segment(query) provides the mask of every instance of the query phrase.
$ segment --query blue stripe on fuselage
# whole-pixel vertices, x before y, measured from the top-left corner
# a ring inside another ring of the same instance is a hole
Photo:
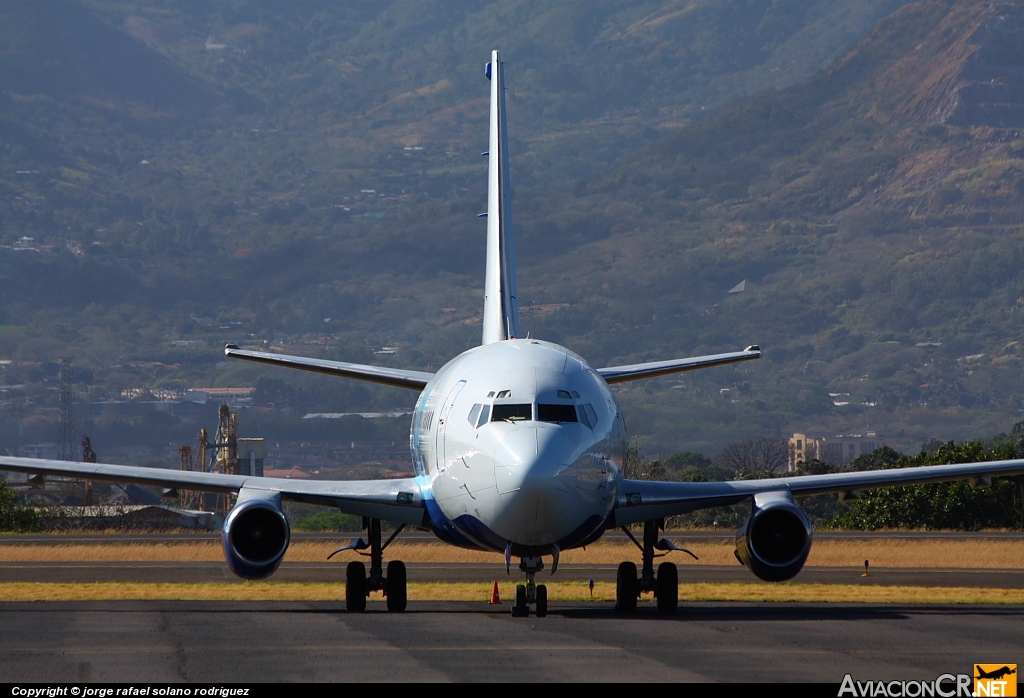
[[[432,531],[436,537],[445,542],[460,547],[479,550],[487,550],[464,535],[442,512],[431,492],[423,492],[423,502],[429,517]]]
[[[609,517],[602,517],[595,515],[590,517],[580,526],[574,531],[559,541],[559,548],[562,550],[567,550],[588,545],[596,541],[602,537],[606,530]]]

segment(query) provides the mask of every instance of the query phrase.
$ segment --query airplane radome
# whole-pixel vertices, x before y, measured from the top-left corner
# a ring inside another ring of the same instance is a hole
[[[675,483],[626,480],[622,474],[628,436],[611,384],[761,358],[759,346],[723,354],[596,369],[566,347],[520,335],[502,62],[495,50],[485,72],[490,88],[489,166],[484,312],[481,345],[458,355],[434,374],[244,350],[230,344],[224,349],[227,357],[419,390],[409,440],[415,478],[362,481],[309,481],[112,465],[0,457],[0,469],[29,473],[38,479],[52,475],[236,494],[238,501],[224,521],[223,540],[227,565],[242,578],[259,579],[274,574],[288,547],[291,529],[281,507],[282,499],[311,503],[363,517],[367,534],[340,549],[370,550],[370,565],[350,561],[346,571],[346,606],[349,611],[363,611],[370,591],[383,591],[390,611],[406,610],[406,570],[400,561],[383,562],[387,545],[408,526],[428,529],[447,544],[502,553],[506,569],[516,561],[526,580],[516,588],[513,616],[547,615],[547,588],[534,579],[548,561],[554,574],[561,552],[595,542],[608,530],[621,528],[637,542],[641,567],[627,560],[618,568],[616,610],[632,613],[641,594],[654,592],[660,613],[674,613],[678,600],[677,569],[671,561],[654,566],[655,551],[686,551],[659,535],[666,517],[705,508],[749,502],[752,512],[736,535],[736,556],[758,578],[771,581],[789,580],[801,570],[811,547],[812,525],[797,503],[799,497],[833,492],[852,497],[865,488],[967,479],[981,486],[994,476],[1024,473],[1024,460],[1018,460],[733,482]],[[382,541],[382,521],[397,525],[394,535]],[[634,525],[643,529],[638,538],[630,531]]]

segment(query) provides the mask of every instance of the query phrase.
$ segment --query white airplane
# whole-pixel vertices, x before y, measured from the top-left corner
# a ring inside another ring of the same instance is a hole
[[[850,499],[866,488],[968,479],[977,487],[991,483],[991,477],[1024,473],[1024,460],[1018,460],[726,482],[681,483],[627,480],[622,475],[628,437],[612,384],[761,358],[759,346],[724,354],[595,369],[568,348],[521,335],[519,327],[502,63],[496,50],[485,70],[490,82],[490,130],[485,293],[482,342],[431,373],[288,356],[226,347],[225,356],[406,388],[420,392],[411,425],[410,443],[415,478],[362,481],[315,481],[2,457],[0,469],[28,473],[38,482],[47,475],[163,486],[172,497],[177,488],[237,495],[237,502],[224,521],[223,543],[227,564],[239,577],[263,579],[277,570],[290,541],[290,526],[281,508],[282,499],[317,504],[362,517],[369,541],[360,538],[339,549],[370,550],[370,576],[362,562],[349,562],[346,574],[346,608],[362,612],[370,591],[383,591],[390,611],[406,609],[406,570],[399,560],[383,565],[383,551],[405,526],[426,529],[453,546],[503,553],[507,572],[514,557],[527,582],[516,587],[513,615],[547,615],[547,588],[534,580],[549,556],[553,574],[562,551],[594,543],[607,531],[621,527],[641,550],[642,569],[627,561],[618,567],[616,607],[620,612],[634,612],[641,593],[654,592],[659,612],[674,613],[679,596],[676,565],[664,562],[654,569],[655,552],[686,551],[658,535],[667,517],[712,507],[750,502],[752,513],[736,534],[736,557],[760,580],[789,580],[801,570],[811,548],[812,526],[794,498],[831,492]],[[392,536],[382,543],[382,521],[398,526]],[[628,527],[642,523],[642,540],[636,541]]]

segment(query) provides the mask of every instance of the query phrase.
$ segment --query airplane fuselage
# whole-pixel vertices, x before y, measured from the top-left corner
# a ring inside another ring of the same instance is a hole
[[[435,534],[446,542],[470,548],[504,552],[509,544],[513,555],[542,555],[587,544],[602,535],[618,496],[626,450],[625,430],[620,408],[608,384],[582,358],[561,346],[535,339],[513,339],[484,345],[464,352],[439,370],[421,393],[414,412],[410,437],[413,463]]]

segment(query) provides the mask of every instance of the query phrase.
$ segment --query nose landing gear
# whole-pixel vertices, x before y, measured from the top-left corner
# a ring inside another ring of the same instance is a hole
[[[675,564],[666,561],[659,565],[655,574],[654,559],[662,555],[655,555],[655,550],[671,551],[676,550],[685,552],[697,559],[692,552],[678,546],[667,540],[658,540],[657,536],[659,529],[664,529],[664,519],[644,522],[643,542],[642,546],[627,529],[622,529],[642,552],[643,568],[638,578],[636,565],[631,562],[620,563],[617,573],[616,598],[616,611],[623,613],[633,613],[636,609],[638,599],[642,593],[653,592],[657,601],[658,612],[664,614],[674,614],[678,606],[678,572]]]
[[[382,591],[386,598],[388,611],[401,612],[405,610],[407,605],[407,577],[405,565],[399,561],[388,562],[386,576],[383,567],[383,551],[398,535],[404,529],[404,525],[399,526],[386,542],[381,543],[381,523],[379,519],[364,519],[364,525],[370,538],[369,542],[359,538],[335,551],[328,558],[343,550],[353,549],[359,551],[370,548],[371,567],[369,577],[367,577],[365,564],[357,561],[349,562],[346,571],[346,610],[350,612],[361,612],[365,610],[367,598],[372,591]]]
[[[535,585],[535,574],[545,568],[540,556],[528,556],[522,558],[519,566],[520,570],[526,573],[527,581],[525,585],[521,584],[516,586],[515,601],[511,610],[513,617],[529,617],[530,604],[535,605],[535,616],[544,618],[547,614],[547,590],[545,585]]]

